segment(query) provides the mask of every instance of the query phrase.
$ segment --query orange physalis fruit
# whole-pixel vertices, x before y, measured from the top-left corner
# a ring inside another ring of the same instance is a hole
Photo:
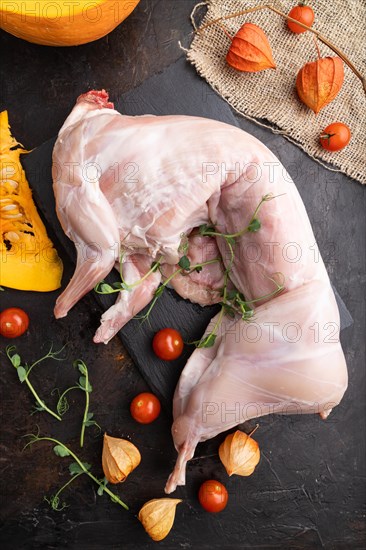
[[[108,482],[115,484],[125,481],[128,475],[140,464],[141,456],[136,446],[129,441],[124,439],[111,437],[104,433],[102,457],[102,466],[104,474]]]
[[[172,528],[174,522],[176,509],[177,505],[183,501],[181,499],[165,498],[159,498],[157,499],[153,499],[145,503],[140,510],[138,516],[139,520],[150,537],[155,541],[161,541],[167,536]]]
[[[251,23],[245,23],[239,30],[236,35],[232,38],[232,42],[226,58],[227,63],[236,70],[247,72],[256,72],[271,68],[276,68],[268,38],[262,29],[256,25]]]
[[[293,7],[289,13],[290,17],[302,23],[308,27],[311,27],[314,21],[315,16],[312,8],[301,3],[297,6]],[[287,23],[288,27],[293,33],[298,34],[304,33],[308,30],[297,24],[292,21],[288,20]]]
[[[308,63],[299,71],[296,81],[296,88],[300,99],[304,103],[317,114],[323,108],[331,102],[338,94],[342,86],[344,79],[344,74],[343,61],[338,57],[326,57],[318,59],[314,62]]]
[[[260,450],[257,442],[248,435],[238,429],[233,433],[228,435],[220,446],[219,449],[219,456],[229,476],[234,474],[242,476],[250,476],[254,471],[260,459]]]

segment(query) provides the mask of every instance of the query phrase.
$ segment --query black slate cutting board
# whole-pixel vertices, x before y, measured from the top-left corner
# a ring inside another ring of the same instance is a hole
[[[134,318],[120,331],[119,335],[141,373],[154,393],[160,397],[166,409],[171,410],[172,396],[181,371],[194,347],[186,345],[183,354],[178,360],[169,363],[158,360],[151,350],[151,341],[154,333],[161,328],[169,326],[180,330],[185,341],[192,341],[200,338],[212,317],[218,310],[218,306],[203,308],[182,299],[173,290],[167,289],[154,307],[149,322],[142,323]],[[147,80],[139,87],[125,94],[116,102],[112,90],[110,95],[118,111],[130,115],[153,114],[157,115],[182,114],[211,118],[235,125],[240,127],[240,119],[234,115],[229,106],[208,87],[184,60],[180,60],[160,74]],[[47,222],[52,228],[58,241],[74,263],[76,258],[74,245],[64,234],[56,216],[52,185],[51,168],[52,152],[55,138],[38,147],[22,160],[37,204]],[[352,324],[352,318],[337,292],[335,291],[341,314],[341,329]],[[94,294],[103,312],[115,302],[115,295],[108,296]],[[119,279],[117,272],[112,272],[107,280],[113,282]],[[64,281],[64,288],[68,281]]]

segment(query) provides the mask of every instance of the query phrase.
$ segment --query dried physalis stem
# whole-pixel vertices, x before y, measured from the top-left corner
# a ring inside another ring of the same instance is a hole
[[[162,498],[151,500],[145,503],[139,512],[138,517],[144,528],[151,538],[155,541],[159,541],[165,538],[169,533],[174,523],[176,507],[182,501],[179,499]]]
[[[104,436],[102,456],[102,465],[105,476],[108,482],[116,484],[124,481],[127,477],[139,464],[141,460],[141,455],[135,445],[128,441],[123,439],[111,437],[106,434]]]
[[[227,63],[232,67],[240,71],[249,72],[256,72],[271,68],[276,68],[268,38],[262,29],[256,25],[251,23],[245,23],[239,30],[236,35],[232,38],[232,42],[226,58]]]
[[[238,429],[236,432],[227,436],[219,448],[219,456],[229,476],[234,474],[242,476],[248,476],[253,473],[260,459],[260,450],[257,442],[248,435]]]
[[[344,74],[343,61],[338,57],[326,57],[318,59],[314,62],[308,63],[299,71],[296,81],[296,88],[300,99],[304,103],[317,114],[323,108],[331,102],[338,94],[343,84],[344,78]]]

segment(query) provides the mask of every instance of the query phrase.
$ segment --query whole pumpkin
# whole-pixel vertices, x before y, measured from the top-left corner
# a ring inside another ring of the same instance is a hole
[[[106,35],[130,15],[140,0],[61,0],[48,2],[30,0],[8,1],[0,0],[0,27],[10,33],[27,41],[43,45],[54,46],[71,46],[83,44],[96,40]]]

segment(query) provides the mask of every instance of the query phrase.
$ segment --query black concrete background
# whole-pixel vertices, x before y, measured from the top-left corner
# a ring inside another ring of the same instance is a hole
[[[250,478],[227,478],[215,452],[223,436],[198,448],[197,457],[188,467],[187,486],[176,491],[185,502],[178,507],[175,525],[170,535],[160,546],[164,548],[326,548],[330,549],[365,548],[365,194],[361,185],[340,174],[327,171],[286,140],[242,119],[241,126],[265,142],[283,162],[297,184],[306,206],[331,278],[354,318],[354,325],[342,331],[342,341],[348,363],[350,382],[345,398],[325,423],[317,417],[275,416],[261,419],[256,437],[262,449],[261,464]],[[148,388],[119,340],[115,339],[107,346],[92,345],[91,337],[98,324],[100,311],[92,296],[85,297],[64,320],[56,321],[51,311],[58,292],[43,294],[6,290],[1,296],[1,307],[20,306],[29,312],[31,320],[29,332],[16,343],[24,359],[30,361],[39,357],[52,340],[56,347],[69,342],[65,363],[49,363],[34,372],[34,384],[51,403],[50,391],[56,386],[64,388],[76,378],[70,361],[80,356],[88,363],[93,386],[91,409],[104,430],[113,435],[130,437],[144,456],[141,465],[116,491],[131,507],[128,513],[104,497],[98,497],[89,479],[80,478],[64,497],[70,507],[59,513],[51,511],[43,497],[54,493],[68,478],[68,459],[56,458],[45,444],[23,452],[24,434],[32,432],[38,423],[42,433],[56,435],[77,450],[82,407],[81,395],[71,394],[71,408],[61,424],[44,414],[29,415],[33,402],[25,387],[20,385],[15,371],[1,353],[1,546],[5,549],[76,549],[149,548],[154,545],[145,534],[135,515],[146,500],[163,496],[164,482],[174,463],[175,454],[170,435],[170,417],[166,412],[151,426],[136,425],[130,417],[128,405],[135,394]],[[191,0],[165,1],[142,1],[133,14],[109,36],[89,45],[73,48],[48,48],[26,43],[1,31],[1,110],[7,107],[14,134],[28,148],[34,148],[55,135],[74,103],[76,96],[90,88],[107,88],[114,100],[185,55],[177,46],[178,39],[189,44]],[[227,509],[219,515],[209,515],[200,509],[195,496],[200,482],[213,476],[226,484],[231,498]],[[79,455],[92,464],[96,474],[100,475],[101,438],[91,430],[87,435],[85,450]],[[72,274],[72,265],[65,254],[65,283]],[[0,345],[2,352],[8,342],[1,338]]]

